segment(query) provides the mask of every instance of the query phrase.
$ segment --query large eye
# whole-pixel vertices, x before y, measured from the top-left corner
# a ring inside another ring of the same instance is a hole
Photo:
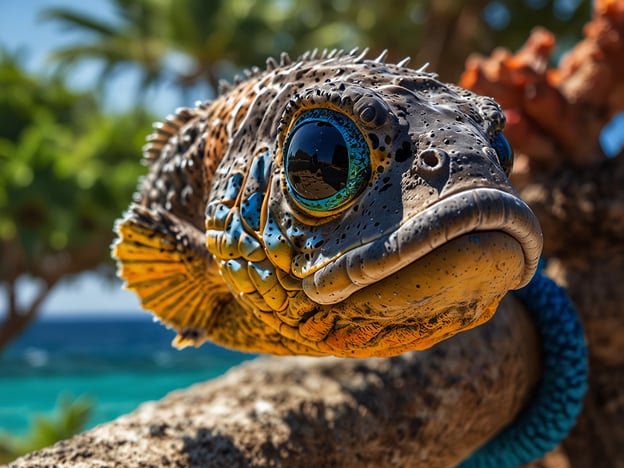
[[[497,131],[491,138],[491,146],[495,149],[500,163],[506,175],[509,176],[513,168],[514,156],[513,150],[507,140],[501,132]]]
[[[326,109],[312,109],[301,115],[287,136],[284,147],[284,161],[287,186],[295,202],[304,208],[317,212],[329,211],[340,207],[355,197],[360,191],[368,180],[370,175],[370,153],[368,145],[362,134],[353,122],[343,114]]]

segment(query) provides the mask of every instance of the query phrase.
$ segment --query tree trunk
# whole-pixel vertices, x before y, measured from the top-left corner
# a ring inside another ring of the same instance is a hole
[[[17,294],[15,281],[7,282],[8,310],[4,319],[0,324],[0,351],[6,347],[12,341],[17,338],[36,317],[43,302],[48,295],[54,283],[44,283],[30,305],[23,309],[17,304]]]
[[[107,252],[112,240],[112,234],[108,232],[93,234],[89,243],[76,246],[59,251],[50,251],[39,255],[33,259],[27,260],[27,256],[19,241],[19,236],[6,241],[0,241],[0,284],[4,284],[7,292],[8,308],[6,315],[0,322],[0,351],[21,334],[30,323],[37,317],[43,303],[54,286],[61,280],[70,276],[94,269],[103,263],[107,258],[102,256]],[[17,279],[24,275],[28,275],[40,281],[42,285],[32,302],[24,307],[20,306],[17,299]]]

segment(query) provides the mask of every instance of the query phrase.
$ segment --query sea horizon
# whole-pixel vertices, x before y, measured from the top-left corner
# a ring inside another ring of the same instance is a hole
[[[207,343],[198,348],[175,349],[170,345],[175,333],[154,320],[149,313],[90,312],[83,314],[71,313],[42,316],[33,322],[25,332],[0,353],[0,431],[17,436],[26,433],[36,414],[52,415],[61,396],[86,397],[93,401],[93,411],[86,428],[109,421],[136,408],[141,403],[162,398],[171,391],[217,377],[236,365],[255,356],[226,349]]]

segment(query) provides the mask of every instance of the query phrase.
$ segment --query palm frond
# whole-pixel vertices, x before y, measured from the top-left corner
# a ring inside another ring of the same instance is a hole
[[[54,20],[66,28],[95,34],[108,37],[114,36],[117,32],[117,27],[70,9],[56,8],[51,8],[43,11],[40,17],[43,20]]]

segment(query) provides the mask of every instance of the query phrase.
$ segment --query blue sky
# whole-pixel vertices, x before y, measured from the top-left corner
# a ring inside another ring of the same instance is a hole
[[[0,0],[0,46],[12,52],[19,51],[24,59],[23,63],[29,70],[43,74],[51,68],[47,58],[50,51],[81,38],[79,34],[70,32],[51,22],[42,21],[40,16],[43,9],[60,6],[83,10],[96,17],[115,20],[115,14],[108,0],[91,0],[87,1],[69,0]],[[102,312],[138,314],[139,304],[133,293],[123,291],[119,282],[105,282],[92,272],[57,286],[43,306],[43,316],[92,313]],[[137,74],[128,71],[119,75],[108,84],[106,104],[112,110],[127,107],[133,94],[125,91],[137,85]],[[162,85],[148,94],[151,109],[157,115],[166,115],[177,107],[192,104],[192,102],[182,102],[182,96]],[[70,85],[82,90],[91,87],[95,81],[99,69],[97,63],[86,63],[71,74]],[[620,116],[606,130],[603,136],[603,144],[608,153],[615,153],[623,141],[624,117]],[[31,297],[36,287],[26,279],[20,283],[20,293],[25,300]],[[0,294],[0,316],[5,310],[4,296]],[[204,100],[205,96],[197,95],[192,98]]]
[[[91,0],[84,2],[73,0],[24,0],[18,1],[0,0],[0,46],[12,52],[18,51],[23,59],[23,65],[29,70],[39,73],[46,73],[51,67],[48,57],[51,51],[68,44],[74,44],[85,35],[67,29],[51,21],[46,21],[41,18],[42,11],[54,7],[70,7],[75,10],[84,12],[99,19],[116,20],[115,12],[108,0]],[[138,73],[125,69],[107,83],[107,92],[105,104],[110,110],[122,109],[132,104],[134,93],[126,91],[138,85]],[[147,101],[151,110],[157,115],[166,115],[176,108],[185,105],[192,105],[196,99],[204,99],[204,95],[193,97],[193,102],[181,102],[182,95],[164,85],[147,93]],[[91,89],[96,81],[100,67],[98,63],[92,62],[77,67],[69,76],[69,85],[77,89]]]

